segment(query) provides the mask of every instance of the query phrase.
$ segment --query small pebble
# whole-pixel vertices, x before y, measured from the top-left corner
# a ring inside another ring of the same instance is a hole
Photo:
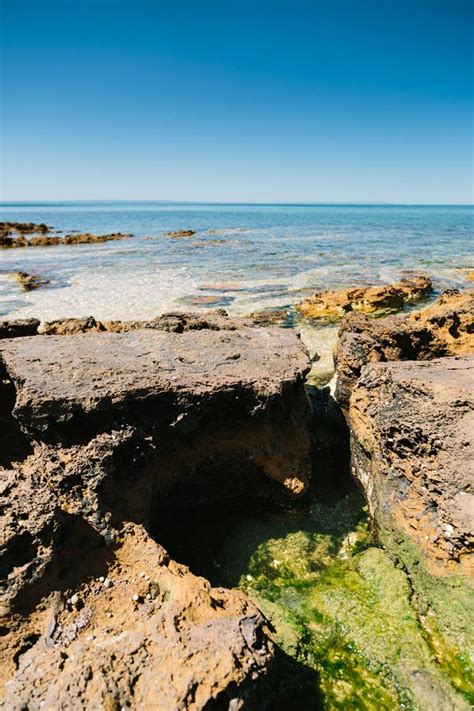
[[[105,580],[104,576],[101,576],[98,578],[99,582],[103,583]]]
[[[103,587],[109,588],[113,586],[113,584],[112,580],[108,579],[105,579],[103,585],[105,586]]]
[[[146,599],[150,600],[151,598],[151,594],[149,593],[146,594]]]
[[[140,598],[138,594],[134,594],[132,598],[134,600],[132,601],[138,602]]]
[[[252,575],[248,574],[246,577],[247,580],[250,581],[253,579]]]
[[[110,618],[112,617],[112,612],[107,612],[107,617]]]
[[[79,597],[77,594],[73,594],[70,599],[70,604],[74,605],[74,606],[78,604],[79,602]]]
[[[140,572],[139,576],[142,578],[144,578],[146,574],[144,573],[146,572],[141,571],[143,572]]]

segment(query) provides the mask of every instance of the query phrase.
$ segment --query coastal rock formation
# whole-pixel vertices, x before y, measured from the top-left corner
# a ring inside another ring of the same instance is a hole
[[[46,707],[75,708],[188,708],[251,708],[252,696],[271,669],[274,652],[264,617],[242,593],[213,587],[170,559],[153,535],[163,511],[175,510],[178,517],[187,505],[243,491],[275,497],[296,496],[305,491],[310,472],[309,408],[302,384],[309,365],[304,348],[294,332],[243,328],[238,331],[204,329],[180,333],[140,330],[124,333],[85,333],[73,336],[38,336],[1,341],[0,416],[7,425],[0,430],[2,481],[2,568],[6,585],[0,604],[2,635],[0,639],[1,672],[5,686],[6,709]]]
[[[214,309],[203,313],[185,312],[169,312],[146,321],[100,321],[91,316],[80,318],[66,318],[43,323],[40,329],[40,333],[46,335],[71,335],[91,331],[101,333],[109,332],[120,333],[142,329],[159,330],[180,333],[187,331],[207,329],[216,331],[221,330],[236,330],[243,327],[253,325],[250,319],[230,318],[224,309]]]
[[[14,277],[21,287],[23,291],[27,292],[47,285],[51,282],[44,277],[36,275],[29,274],[25,272],[21,271],[14,272]]]
[[[32,336],[37,334],[40,323],[40,319],[29,318],[31,319],[23,319],[4,321],[0,321],[0,339],[21,337],[28,336]]]
[[[437,624],[440,634],[448,636],[452,644],[462,651],[473,647],[474,592],[468,585],[474,583],[471,552],[474,541],[472,526],[474,510],[474,356],[436,359],[430,362],[411,362],[373,363],[364,367],[351,396],[349,413],[353,472],[364,491],[381,539],[387,549],[406,569],[411,579],[421,614],[427,626]]]
[[[67,245],[97,243],[101,243],[125,239],[131,237],[131,234],[114,233],[103,235],[96,235],[88,233],[82,233],[78,234],[69,234],[61,237],[49,235],[26,238],[23,233],[20,237],[13,237],[6,235],[0,235],[0,247],[9,248],[36,247]]]
[[[165,234],[166,237],[177,238],[182,238],[194,236],[197,232],[194,230],[181,230],[177,231],[173,231],[166,233]]]
[[[44,223],[30,223],[8,222],[2,221],[0,224],[0,245],[1,243],[1,239],[12,233],[29,234],[39,233],[44,234],[49,232],[53,229]]]
[[[428,277],[419,275],[403,279],[399,282],[394,284],[381,286],[348,288],[342,290],[318,292],[296,305],[296,309],[304,318],[330,321],[339,320],[347,313],[353,311],[369,314],[381,314],[399,311],[408,303],[414,303],[426,297],[432,290],[432,282]]]
[[[461,292],[451,289],[442,294],[432,305],[420,311],[404,316],[393,316],[382,319],[372,319],[361,314],[350,313],[342,321],[335,353],[335,362],[337,370],[336,398],[341,405],[347,408],[351,391],[357,381],[363,366],[368,363],[380,361],[417,360],[429,360],[445,356],[474,353],[474,289]]]
[[[255,311],[248,314],[247,317],[255,326],[271,326],[292,327],[294,320],[294,313],[291,309],[279,308],[268,308],[259,311]]]

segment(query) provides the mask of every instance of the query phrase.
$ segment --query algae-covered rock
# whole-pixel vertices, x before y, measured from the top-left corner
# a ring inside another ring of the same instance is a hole
[[[358,708],[371,710],[408,708],[423,711],[430,709],[469,709],[469,703],[450,678],[450,668],[441,666],[411,601],[411,582],[404,571],[396,567],[386,552],[372,544],[366,518],[359,513],[357,497],[349,496],[335,505],[316,504],[300,529],[269,538],[257,547],[248,566],[249,573],[241,577],[241,586],[256,602],[275,627],[277,640],[285,651],[316,670],[323,708],[336,709]],[[332,512],[333,524],[328,523]]]
[[[473,542],[472,517],[474,498],[473,480],[474,402],[472,384],[474,380],[474,356],[441,359],[430,362],[375,363],[365,367],[351,397],[349,413],[354,474],[364,490],[382,542],[393,558],[401,563],[407,572],[414,592],[413,600],[438,663],[449,673],[455,685],[463,691],[473,690],[469,682],[469,655],[474,652],[474,579],[471,554]]]
[[[405,304],[414,303],[426,297],[432,290],[431,280],[425,276],[417,275],[402,280],[398,283],[380,286],[352,287],[334,291],[318,292],[296,305],[296,310],[306,318],[330,321],[340,320],[347,313],[353,311],[369,314],[378,315],[402,310]]]

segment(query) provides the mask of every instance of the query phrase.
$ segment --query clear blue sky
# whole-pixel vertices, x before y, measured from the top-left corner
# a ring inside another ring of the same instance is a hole
[[[380,201],[417,203],[472,202],[473,114],[473,0],[167,0],[2,0],[2,50],[1,199],[157,199],[273,202]]]

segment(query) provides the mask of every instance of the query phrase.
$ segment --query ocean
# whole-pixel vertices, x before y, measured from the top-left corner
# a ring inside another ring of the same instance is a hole
[[[263,309],[289,306],[314,291],[360,284],[380,284],[396,280],[408,271],[431,275],[437,291],[453,286],[466,286],[466,271],[474,268],[473,246],[474,210],[473,206],[313,205],[283,205],[93,202],[0,204],[0,221],[44,222],[65,233],[75,230],[100,234],[119,231],[134,234],[131,239],[100,244],[0,250],[0,318],[24,318],[33,316],[46,320],[62,317],[93,315],[102,319],[138,319],[152,317],[171,310],[198,310],[221,307],[236,315]],[[50,279],[50,286],[24,294],[10,274],[18,269]],[[170,239],[163,233],[185,229],[197,231],[192,238]]]

